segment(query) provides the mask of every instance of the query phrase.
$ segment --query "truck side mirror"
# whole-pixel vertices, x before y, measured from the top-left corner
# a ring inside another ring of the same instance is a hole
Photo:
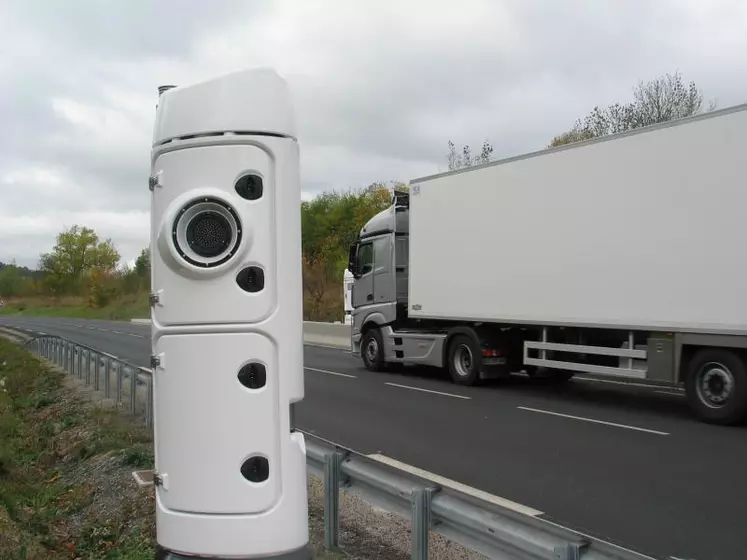
[[[348,262],[348,270],[357,278],[357,257],[358,245],[359,244],[355,243],[350,245],[349,249]]]

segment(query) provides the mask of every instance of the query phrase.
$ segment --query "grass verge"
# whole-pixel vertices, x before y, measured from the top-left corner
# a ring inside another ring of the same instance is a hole
[[[83,297],[68,297],[55,299],[39,297],[27,297],[14,299],[6,302],[0,309],[0,315],[23,316],[46,316],[116,320],[127,320],[137,317],[150,317],[150,310],[147,293],[144,292],[136,295],[121,296],[102,308],[91,307]]]
[[[51,370],[32,354],[4,339],[0,339],[0,558],[11,560],[62,559],[84,558],[94,560],[150,560],[154,557],[153,493],[139,490],[131,479],[130,472],[136,468],[146,468],[152,464],[151,436],[146,430],[130,424],[114,410],[98,409],[67,384],[68,377]]]
[[[131,423],[115,409],[98,406],[79,389],[76,379],[55,370],[24,349],[0,337],[0,560],[152,560],[155,555],[155,507],[153,489],[139,489],[131,475],[131,471],[153,467],[152,433],[149,429]],[[310,544],[315,560],[336,560],[350,557],[346,553],[325,551],[323,545],[323,526],[319,503],[310,504]]]

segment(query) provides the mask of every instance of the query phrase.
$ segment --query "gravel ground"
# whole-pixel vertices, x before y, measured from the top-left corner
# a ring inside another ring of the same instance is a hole
[[[340,544],[349,559],[407,560],[411,558],[411,526],[409,521],[398,516],[376,509],[356,495],[342,490],[340,497]],[[465,548],[435,533],[431,533],[429,543],[429,558],[435,560],[480,560],[486,557]],[[313,536],[312,541],[319,539],[323,543],[323,482],[318,478],[309,474],[308,481],[310,529]]]

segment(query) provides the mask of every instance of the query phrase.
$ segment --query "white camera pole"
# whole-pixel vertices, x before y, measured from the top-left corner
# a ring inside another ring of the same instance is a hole
[[[154,424],[157,539],[161,558],[214,558],[308,560],[308,519],[304,436],[291,425],[291,406],[303,398],[303,356],[299,153],[291,101],[285,82],[273,70],[259,69],[238,72],[186,87],[160,86],[151,160],[152,367],[154,383]]]

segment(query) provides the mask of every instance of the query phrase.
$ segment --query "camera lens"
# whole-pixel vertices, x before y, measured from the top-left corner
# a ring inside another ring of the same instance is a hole
[[[190,222],[187,227],[186,236],[187,241],[191,249],[198,255],[202,257],[214,257],[222,253],[231,241],[232,234],[231,227],[227,219],[222,215],[213,211],[205,211],[196,215]]]

